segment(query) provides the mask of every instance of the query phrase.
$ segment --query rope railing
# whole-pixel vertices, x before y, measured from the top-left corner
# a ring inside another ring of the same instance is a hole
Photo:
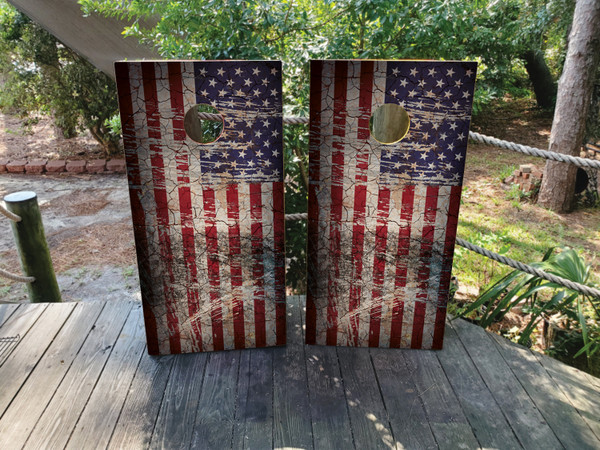
[[[584,285],[566,279],[546,272],[523,263],[490,251],[486,249],[473,244],[460,238],[456,238],[456,243],[460,246],[486,257],[516,269],[544,279],[551,282],[559,284],[586,295],[600,299],[600,290]],[[285,214],[285,219],[290,221],[299,220],[305,220],[309,217],[307,213]]]
[[[9,211],[0,204],[0,213],[9,219],[15,222],[19,222],[21,221],[21,217]]]
[[[31,283],[35,281],[35,277],[17,275],[0,268],[0,276],[8,279],[14,281],[18,282]]]

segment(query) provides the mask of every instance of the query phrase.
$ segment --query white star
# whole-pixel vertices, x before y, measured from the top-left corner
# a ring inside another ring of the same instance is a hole
[[[267,148],[271,147],[270,146],[270,142],[268,141],[264,141],[263,143],[263,147],[264,146]]]
[[[399,72],[399,69],[396,67],[395,66],[392,70],[393,75],[397,76]]]
[[[224,89],[223,90],[219,90],[218,93],[219,96],[225,96],[226,92]]]
[[[456,81],[455,84],[457,86],[460,88],[462,85],[463,84],[461,80],[460,79]]]
[[[399,105],[404,108],[406,106],[406,102],[403,100],[399,102]]]
[[[421,123],[419,121],[415,120],[413,123],[413,128],[417,130],[421,128]]]
[[[455,72],[451,67],[448,71],[447,69],[447,75],[448,77],[452,77]]]
[[[276,148],[272,153],[272,154],[274,157],[278,157],[279,153],[279,152]]]
[[[265,78],[262,80],[262,84],[266,86],[270,83],[269,82],[267,78]]]
[[[207,72],[207,71],[203,66],[199,71],[202,76],[205,76]]]
[[[449,99],[453,94],[449,91],[445,91],[444,95],[446,99]]]
[[[245,122],[247,127],[251,127],[253,123],[253,120],[251,119],[246,119]]]
[[[413,97],[418,93],[414,90],[412,90],[408,92],[409,97]]]
[[[423,151],[425,152],[422,152],[420,157],[421,157],[422,160],[426,160],[428,155],[427,156],[427,151]]]
[[[463,98],[467,99],[469,98],[471,94],[467,91],[465,91],[461,94],[463,94]]]
[[[406,79],[402,79],[400,82],[400,83],[402,87],[406,87],[406,86],[408,83]]]
[[[227,84],[229,87],[233,87],[234,83],[235,82],[231,79],[230,78],[227,82]]]
[[[399,93],[395,90],[392,90],[390,93],[390,95],[394,96],[395,98],[398,94]]]
[[[208,96],[208,92],[206,90],[202,90],[201,93],[202,96]]]
[[[455,159],[459,161],[462,160],[463,156],[461,153],[459,153],[455,155]]]
[[[416,104],[416,108],[417,107],[421,109],[422,109],[424,105],[423,102],[424,101],[418,101],[420,102]]]
[[[456,123],[452,122],[449,126],[452,131],[454,131],[457,127]]]
[[[438,109],[442,107],[442,103],[438,101],[437,100],[434,106],[435,109]]]
[[[396,162],[394,165],[395,170],[396,169],[400,168],[401,164],[400,162]]]
[[[459,106],[460,106],[458,101],[453,103],[453,108],[459,108]]]
[[[257,68],[259,67],[255,67],[253,70],[253,75],[258,76],[260,72],[261,71]]]
[[[275,68],[271,68],[270,72],[272,75],[276,75],[278,72],[279,71]]]
[[[235,104],[233,100],[231,99],[227,104],[228,107],[230,108],[234,108]]]
[[[458,136],[458,139],[462,141],[463,140],[464,140],[466,136],[464,135],[466,134],[462,133]]]
[[[235,73],[237,76],[241,76],[242,70],[241,68],[237,68],[235,69]]]
[[[471,76],[473,73],[474,72],[470,69],[468,69],[465,73],[466,76],[471,77]]]
[[[264,107],[268,107],[270,103],[269,103],[268,99],[264,99],[266,100],[263,100],[263,105]]]
[[[439,128],[440,124],[437,122],[433,122],[432,124],[432,128],[436,130]]]
[[[445,154],[441,153],[439,154],[438,155],[438,159],[440,160],[444,160],[446,158]]]
[[[272,96],[276,96],[278,93],[276,89],[272,89],[270,92],[271,97]]]
[[[435,97],[434,91],[430,90],[426,92],[426,97],[433,98]]]
[[[410,70],[411,77],[412,76],[416,76],[418,72],[416,68],[416,67]]]
[[[262,133],[259,129],[255,134],[257,138],[260,138],[262,135]]]
[[[247,107],[251,107],[252,105],[252,101],[248,99],[245,103],[246,108]]]
[[[429,164],[428,167],[428,168],[433,170],[435,168],[435,164],[433,162]]]
[[[440,135],[440,139],[443,140],[445,140],[447,138],[447,134],[445,133],[441,133]]]
[[[420,80],[418,84],[419,84],[419,87],[423,88],[425,86],[426,82],[423,78],[422,80]]]
[[[429,138],[429,134],[428,132],[424,132],[422,136],[423,140],[428,140]]]
[[[417,170],[416,169],[418,165],[417,162],[413,162],[410,166],[413,170]]]
[[[429,69],[428,72],[429,76],[436,76],[434,75],[438,72],[436,72],[435,68],[431,68],[433,69]]]
[[[277,169],[276,168],[273,172],[273,176],[276,177],[280,176],[279,175],[279,170]]]
[[[441,79],[436,82],[437,87],[438,87],[442,88],[444,84],[444,81]]]
[[[244,84],[245,86],[249,86],[251,85],[251,81],[249,78],[244,80]]]
[[[454,145],[455,144],[451,143],[449,144],[448,145],[448,150],[453,151],[454,149]]]
[[[255,153],[256,157],[261,158],[263,155],[262,151],[260,149],[256,152]]]
[[[279,135],[279,133],[277,130],[273,130],[272,133],[272,137],[276,137],[275,138]]]
[[[258,96],[260,95],[260,91],[259,89],[255,89],[254,91],[253,89],[253,94],[254,96]]]
[[[237,167],[237,163],[238,165],[237,160],[236,162],[235,160],[231,162],[231,165],[233,169],[236,169]]]
[[[247,164],[248,164],[248,166],[252,167],[254,165],[254,161],[253,160],[249,160]]]
[[[217,83],[217,82],[214,78],[210,80],[209,81],[210,87],[215,87]]]
[[[228,123],[228,124],[230,127],[234,127],[235,125],[235,119],[233,118],[228,118],[226,119]]]
[[[240,96],[244,96],[244,92],[240,89],[239,89],[235,91],[235,95]]]
[[[451,163],[446,163],[445,166],[446,170],[451,170],[453,167]]]
[[[239,157],[242,158],[244,158],[246,153],[245,154],[245,150],[242,149],[239,153]]]
[[[271,161],[267,160],[264,160],[263,163],[263,165],[267,166],[271,165]]]
[[[410,159],[410,155],[407,151],[406,153],[402,153],[404,154],[402,155],[404,159],[408,159],[406,160]]]
[[[214,164],[215,168],[219,169],[218,168],[222,165],[222,162],[218,161],[217,160]]]
[[[243,130],[241,130],[238,132],[238,136],[241,138],[244,138],[245,136],[245,134]],[[241,156],[241,151],[240,154]]]
[[[218,69],[217,72],[219,76],[223,76],[225,72],[223,68],[222,67]]]
[[[269,123],[268,119],[264,120],[263,121],[263,127],[268,128],[270,125],[270,121]]]

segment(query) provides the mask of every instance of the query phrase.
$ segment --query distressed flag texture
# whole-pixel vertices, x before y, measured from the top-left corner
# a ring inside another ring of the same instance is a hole
[[[442,349],[444,328],[476,71],[476,63],[465,62],[411,61],[311,61],[308,242],[308,282],[306,324],[306,340],[308,344],[380,347]],[[411,118],[408,134],[396,144],[381,144],[371,136],[368,123],[372,113],[386,102],[402,106]]]
[[[124,142],[148,348],[149,354],[168,354],[285,345],[285,287],[281,63],[270,61],[163,61],[159,62],[118,62],[115,66]],[[208,144],[196,143],[186,134],[184,115],[197,103],[215,106],[223,118],[223,131],[216,141]]]

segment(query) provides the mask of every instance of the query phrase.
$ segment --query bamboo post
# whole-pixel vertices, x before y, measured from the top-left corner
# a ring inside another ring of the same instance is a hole
[[[60,292],[54,271],[45,235],[36,193],[29,191],[22,191],[5,196],[4,200],[9,211],[21,217],[20,221],[11,223],[17,247],[20,257],[22,270],[25,275],[34,277],[35,281],[26,284],[31,303],[48,302],[61,302]]]

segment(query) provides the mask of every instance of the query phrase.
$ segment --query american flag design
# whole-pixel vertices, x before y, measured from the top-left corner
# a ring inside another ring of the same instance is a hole
[[[151,61],[147,62],[117,62],[115,66],[133,220],[148,348],[149,354],[170,354],[285,345],[285,278],[281,63],[274,61]],[[223,131],[217,140],[208,144],[199,144],[186,135],[184,115],[196,104],[207,104],[217,108],[223,119]]]
[[[306,340],[307,344],[376,347],[442,349],[446,313],[476,72],[476,62],[409,61],[311,61],[310,114],[308,244],[308,281],[306,323]],[[371,114],[386,103],[401,105],[410,117],[409,131],[403,139],[394,144],[381,144],[370,135],[369,122]]]

